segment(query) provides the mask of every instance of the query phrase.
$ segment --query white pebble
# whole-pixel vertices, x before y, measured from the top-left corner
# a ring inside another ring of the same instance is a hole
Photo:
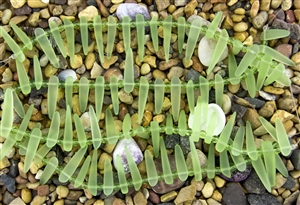
[[[38,171],[35,176],[35,179],[39,180],[43,172],[43,170],[38,170]]]
[[[208,67],[209,66],[214,52],[216,48],[217,42],[215,39],[208,39],[205,35],[200,41],[198,48],[198,56],[200,61],[203,65]],[[228,53],[228,48],[226,47],[218,61],[219,62],[223,60],[227,57]]]
[[[76,81],[77,79],[76,72],[74,70],[70,69],[66,69],[66,70],[61,71],[58,75],[59,80],[64,81],[68,78],[67,77],[71,76],[73,79],[73,81]]]
[[[208,108],[207,119],[206,119],[201,116],[199,124],[198,122],[196,122],[198,127],[199,125],[203,131],[207,131],[208,125],[213,114],[214,112],[217,120],[217,122],[214,129],[213,135],[215,136],[219,135],[222,131],[224,127],[226,122],[226,118],[224,113],[222,109],[219,105],[212,103],[210,104],[208,104]],[[191,114],[189,115],[188,124],[189,128],[193,128],[194,122],[194,114]],[[199,108],[201,108],[200,106],[196,106],[194,110],[194,113],[197,113]]]

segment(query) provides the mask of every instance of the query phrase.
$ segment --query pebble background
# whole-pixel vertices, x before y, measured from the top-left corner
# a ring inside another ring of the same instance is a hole
[[[185,182],[176,179],[171,186],[161,182],[153,188],[145,186],[139,191],[131,190],[126,196],[119,192],[114,192],[110,197],[101,193],[95,198],[87,190],[75,189],[71,183],[60,183],[56,174],[47,185],[39,185],[39,179],[44,165],[32,165],[29,173],[23,173],[24,157],[19,155],[14,147],[0,163],[0,204],[5,205],[76,204],[93,205],[145,205],[158,204],[171,205],[175,204],[194,205],[272,205],[285,205],[300,204],[300,163],[299,136],[300,126],[296,111],[300,112],[300,53],[299,49],[300,31],[300,0],[189,0],[45,0],[0,0],[0,15],[1,25],[10,32],[9,22],[17,23],[29,35],[33,35],[34,28],[39,27],[47,29],[50,21],[61,23],[63,18],[74,20],[83,15],[90,19],[99,14],[104,18],[113,15],[120,19],[126,14],[133,19],[136,13],[142,13],[146,19],[155,16],[163,18],[171,14],[175,20],[182,16],[191,20],[196,14],[209,21],[213,20],[215,12],[222,11],[225,15],[221,28],[227,29],[229,35],[248,45],[261,42],[259,38],[263,28],[275,28],[288,29],[292,34],[287,38],[269,41],[269,45],[294,61],[296,66],[286,68],[285,73],[292,81],[292,87],[283,87],[277,83],[265,87],[257,93],[256,98],[248,98],[243,84],[229,85],[225,89],[223,110],[228,116],[233,112],[237,112],[237,126],[242,126],[246,120],[250,121],[258,146],[263,140],[271,140],[256,117],[263,116],[273,124],[278,117],[283,123],[292,143],[296,148],[288,158],[282,158],[289,172],[289,177],[285,178],[280,174],[276,174],[276,184],[271,193],[267,192],[254,171],[249,166],[243,173],[235,172],[226,182],[220,175],[211,180],[204,177],[202,181],[196,181],[192,176]],[[122,80],[125,56],[124,45],[120,33],[117,33],[113,57],[101,64],[95,51],[95,38],[89,33],[89,54],[84,56],[81,47],[80,33],[76,35],[75,60],[73,64],[60,56],[60,70],[51,66],[47,57],[40,52],[37,46],[25,53],[27,58],[24,63],[29,76],[33,79],[32,59],[34,55],[38,55],[45,80],[54,75],[58,75],[62,81],[69,75],[78,80],[82,75],[94,80],[99,75],[104,76],[106,83],[113,74]],[[211,74],[205,75],[206,66],[199,60],[196,49],[190,62],[183,61],[184,54],[179,54],[177,46],[177,34],[172,32],[170,55],[170,61],[164,62],[163,46],[159,46],[159,50],[156,54],[151,43],[147,41],[145,56],[142,63],[135,57],[135,80],[144,75],[149,81],[160,78],[167,82],[175,76],[186,82],[191,79],[197,82],[200,75],[212,80],[216,73],[226,77],[226,59],[216,66]],[[46,89],[32,91],[29,96],[22,96],[25,108],[34,103],[35,108],[29,129],[33,128],[37,121],[41,123],[43,129],[49,127],[49,120],[47,116],[47,102]],[[122,88],[118,94],[120,101],[120,113],[115,119],[115,126],[119,132],[122,128],[122,121],[126,113],[130,113],[133,124],[133,128],[137,127],[138,92],[136,90],[128,95]],[[150,91],[142,124],[147,127],[153,119],[164,125],[165,113],[169,112],[171,107],[170,96],[166,95],[163,104],[163,114],[154,114],[153,92]],[[3,102],[4,94],[3,89],[11,85],[18,80],[15,62],[11,59],[7,65],[1,64],[0,71],[0,101]],[[191,159],[188,139],[175,134],[164,137],[166,147],[171,155],[176,144],[180,144],[185,155],[187,164],[191,166]],[[78,94],[74,93],[72,100],[73,104],[72,111],[80,116],[86,132],[90,132],[89,116],[88,112],[80,113],[78,103]],[[103,173],[104,162],[107,157],[112,162],[112,155],[115,145],[106,145],[99,150],[99,173]],[[58,146],[48,154],[56,155],[62,164],[67,162],[76,150],[66,154]],[[205,165],[207,160],[206,155],[208,147],[197,143],[197,152],[201,165]],[[58,102],[59,112],[63,123],[66,110],[63,90],[60,89]],[[0,60],[6,60],[12,54],[0,38]],[[151,142],[137,137],[135,140],[141,151],[151,150]],[[131,32],[131,47],[136,48],[137,42],[136,33]],[[104,108],[111,106],[111,97],[105,94]],[[188,112],[187,100],[182,97],[181,108]],[[175,156],[169,155],[171,169],[175,169]],[[146,173],[145,166],[142,161],[138,167],[141,173]],[[92,90],[89,94],[89,103],[94,104],[94,94]],[[160,160],[154,160],[159,172],[162,168]],[[20,125],[20,120],[16,114],[13,122]],[[163,38],[163,30],[159,27],[159,35]],[[0,147],[6,138],[0,137]],[[210,94],[210,101],[214,102],[214,96]],[[123,8],[116,12],[120,3]],[[150,40],[150,36],[146,35],[145,39]],[[100,128],[105,127],[100,121]],[[104,35],[104,43],[108,36]]]

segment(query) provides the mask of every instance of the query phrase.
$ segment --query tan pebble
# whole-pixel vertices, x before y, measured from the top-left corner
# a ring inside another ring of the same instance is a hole
[[[202,180],[200,181],[196,181],[195,177],[194,177],[191,182],[191,185],[195,185],[197,191],[201,191],[202,190],[204,186],[204,182]]]
[[[239,91],[240,87],[241,84],[239,83],[234,85],[230,84],[228,86],[228,90],[232,93],[237,93]]]
[[[232,6],[239,1],[237,0],[228,0],[227,3],[228,6]]]
[[[246,31],[244,32],[235,32],[234,34],[234,38],[237,40],[242,41],[242,42],[246,40],[246,39],[249,35]]]
[[[176,6],[173,4],[172,4],[168,6],[168,11],[171,15],[176,9]]]
[[[143,58],[143,62],[146,63],[148,63],[151,67],[156,68],[157,67],[156,64],[156,57],[154,56],[147,55]]]
[[[10,166],[11,164],[7,157],[6,156],[1,160],[0,161],[0,170],[4,169],[5,168]]]
[[[283,124],[286,131],[287,133],[290,129],[291,131],[292,126],[293,128],[294,123],[290,120],[287,121],[283,123]]]
[[[240,15],[235,14],[231,15],[231,18],[233,22],[240,22],[244,19],[242,18],[245,18],[245,15]]]
[[[86,57],[85,62],[86,69],[88,69],[88,70],[92,68],[96,59],[96,58],[95,54],[90,52],[91,53],[88,53]]]
[[[293,1],[291,0],[283,0],[281,4],[281,8],[285,11],[289,10],[291,8]]]
[[[226,181],[218,176],[215,176],[214,180],[217,187],[220,188],[221,188],[225,185]]]
[[[270,7],[271,0],[262,0],[260,4],[260,10],[263,11],[269,11]]]
[[[98,163],[98,169],[99,169],[103,170],[104,168],[104,164],[106,159],[107,159],[111,162],[112,161],[112,157],[108,154],[105,152],[103,152],[100,156]]]
[[[150,112],[146,110],[143,117],[142,122],[142,126],[147,127],[145,126],[149,126],[151,121],[152,121],[152,112]]]
[[[253,18],[258,14],[259,9],[260,5],[260,1],[256,0],[256,2],[255,0],[251,7],[250,12],[250,17]]]
[[[142,193],[143,192],[138,191],[137,194],[136,193],[133,199],[134,203],[138,205],[146,205],[147,204],[147,200],[146,199]]]
[[[148,74],[151,70],[150,65],[147,63],[143,63],[141,67],[141,74],[144,75]]]
[[[190,61],[187,62],[185,58],[184,58],[182,62],[185,68],[189,68],[190,67],[193,65],[193,61],[191,58]]]
[[[207,199],[207,201],[208,205],[223,205],[220,203],[214,199],[212,198],[211,198]]]
[[[54,205],[64,205],[64,200],[62,199],[60,199],[56,201],[55,200]]]
[[[244,15],[246,13],[245,9],[241,8],[238,8],[234,10],[234,13],[240,15]]]
[[[159,114],[160,115],[155,115],[157,116],[153,117],[153,121],[157,121],[159,123],[163,122],[165,118],[165,115]]]
[[[202,190],[201,191],[204,197],[206,198],[210,198],[212,196],[214,189],[213,185],[209,182],[207,182],[204,186]]]
[[[272,9],[276,9],[281,5],[282,1],[283,0],[272,0],[271,3],[271,7]],[[298,1],[293,1],[296,2]]]
[[[111,57],[109,60],[105,55],[104,58],[104,62],[102,63],[101,64],[104,69],[109,69],[111,65],[113,65],[118,59],[118,57],[116,56],[111,56]]]
[[[45,69],[45,77],[49,78],[55,74],[56,74],[56,73],[58,69],[57,69],[50,64],[48,64]]]
[[[298,52],[292,56],[291,59],[295,64],[299,64],[300,62],[300,52]]]
[[[79,12],[78,16],[79,18],[83,16],[85,16],[87,19],[87,21],[93,21],[94,16],[97,16],[98,14],[98,9],[94,6],[91,5],[91,6],[86,7],[85,9],[80,12]]]
[[[38,205],[42,204],[46,201],[47,197],[45,196],[38,196],[38,195],[34,197],[30,204],[31,205]]]
[[[294,115],[289,113],[289,112],[282,110],[277,110],[271,118],[270,121],[273,124],[275,124],[276,119],[278,119],[283,122],[285,122],[293,118],[294,116]]]
[[[16,24],[17,26],[20,22],[21,23],[27,19],[28,19],[28,17],[24,15],[25,16],[15,16],[11,18],[9,22],[12,23]]]
[[[155,79],[159,78],[163,80],[166,79],[166,74],[163,72],[159,70],[154,70],[153,72],[153,76]]]
[[[100,200],[96,200],[93,205],[104,205],[104,201],[99,199]]]
[[[19,197],[16,198],[12,201],[8,204],[10,205],[26,205],[23,200]],[[1,196],[0,195],[0,200],[2,200]]]
[[[184,12],[186,13],[186,17],[187,17],[191,16],[194,12],[196,7],[198,4],[199,3],[195,0],[193,0],[189,2],[185,7]]]
[[[212,193],[212,198],[219,202],[221,202],[222,198],[222,194],[217,190],[214,190],[213,195]]]
[[[165,194],[160,197],[162,203],[163,202],[168,202],[176,198],[177,194],[177,192],[176,191],[172,191],[170,192],[169,192]]]
[[[196,187],[193,185],[192,185],[185,187],[180,189],[180,190],[174,202],[176,203],[174,204],[180,204],[187,201],[192,200],[193,200],[196,194]]]
[[[133,205],[133,201],[132,196],[128,195],[125,196],[125,201],[127,205]]]
[[[168,111],[166,110],[170,109],[171,105],[170,99],[166,97],[165,96],[162,107],[162,111]]]
[[[172,16],[176,22],[178,19],[178,18],[184,16],[184,7],[180,7],[172,13]]]
[[[21,197],[24,202],[27,203],[31,202],[32,198],[32,194],[30,190],[27,188],[23,189],[21,191]]]
[[[26,2],[26,0],[10,0],[10,2],[13,8],[18,9],[16,8],[21,8]]]
[[[71,63],[71,67],[75,69],[80,67],[83,63],[83,61],[81,55],[77,54],[75,54],[74,58],[74,62],[70,61]]]
[[[67,187],[63,186],[58,186],[56,189],[56,191],[58,195],[59,198],[62,199],[60,198],[65,198],[68,194],[69,193],[69,189]]]
[[[104,151],[110,154],[111,154],[114,149],[116,145],[117,144],[112,144],[106,143],[103,149]]]
[[[263,90],[266,92],[277,95],[280,95],[284,93],[284,90],[282,88],[278,88],[271,86],[266,86],[262,88],[264,89]]]
[[[252,129],[255,129],[259,127],[260,125],[261,127],[261,123],[258,118],[259,116],[256,110],[255,109],[247,108],[247,110],[244,116],[243,115],[243,119],[245,122],[248,121],[250,122]]]
[[[32,8],[43,8],[47,7],[49,3],[45,3],[40,0],[27,0],[27,5]]]

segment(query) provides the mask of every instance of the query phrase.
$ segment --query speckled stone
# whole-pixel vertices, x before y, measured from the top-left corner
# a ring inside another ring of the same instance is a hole
[[[236,204],[243,205],[247,205],[247,200],[242,188],[238,183],[229,183],[226,187],[223,194],[222,202],[224,202],[221,204],[232,205],[238,205]]]

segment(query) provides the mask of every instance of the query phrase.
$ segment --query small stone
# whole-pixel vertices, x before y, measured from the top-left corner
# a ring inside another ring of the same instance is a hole
[[[88,70],[92,68],[94,65],[96,58],[95,54],[90,52],[90,53],[87,54],[85,61],[85,66],[87,70],[88,68]]]
[[[159,64],[158,68],[163,71],[168,69],[172,67],[177,65],[179,62],[179,60],[175,59],[171,59],[167,62],[165,61],[161,61]]]
[[[293,151],[290,160],[291,158],[291,161],[293,165],[296,170],[300,170],[300,150],[298,149],[297,149]]]
[[[13,8],[17,9],[22,7],[26,2],[26,0],[11,0],[10,2]]]
[[[7,157],[6,156],[1,160],[0,161],[0,170],[4,169],[5,168],[10,166],[11,164]]]
[[[204,186],[202,190],[201,189],[202,195],[206,198],[210,198],[212,196],[214,189],[214,187],[211,182],[207,182]]]
[[[263,11],[269,11],[270,7],[271,0],[262,0],[260,4],[260,10]]]
[[[32,195],[31,191],[27,188],[23,189],[21,191],[21,196],[22,200],[26,203],[30,203],[32,199]]]
[[[214,181],[216,185],[216,187],[221,188],[225,185],[226,181],[220,177],[219,176],[215,176]]]
[[[118,98],[119,96],[120,101],[130,105],[131,104],[133,103],[133,97],[131,93],[126,93],[123,87],[118,93]]]
[[[289,23],[294,23],[296,21],[294,11],[290,10],[288,10],[284,13],[286,13],[286,22]]]
[[[276,96],[265,92],[263,91],[259,91],[259,95],[264,99],[267,100],[275,100],[276,98]]]
[[[155,0],[155,1],[157,8],[158,13],[159,12],[167,8],[170,4],[170,0]]]
[[[154,191],[150,190],[149,190],[149,198],[148,198],[150,201],[151,202],[154,204],[156,204],[160,203],[160,199],[159,197]]]
[[[288,176],[286,182],[281,186],[287,189],[293,189],[291,188],[295,187],[296,183],[295,179],[294,179],[290,176]]]
[[[185,187],[181,189],[180,190],[178,194],[178,195],[175,200],[174,199],[175,204],[181,204],[187,201],[192,200],[193,200],[196,194],[196,187],[194,185],[190,185],[190,186]]]
[[[250,175],[251,171],[251,166],[247,165],[249,166],[246,166],[246,169],[242,172],[241,172],[237,170],[236,170],[232,172],[231,171],[231,175],[230,178],[229,178],[222,174],[221,177],[227,181],[234,182],[239,182],[244,180]]]
[[[251,7],[250,12],[250,17],[253,18],[258,14],[259,9],[260,5],[260,1],[259,0],[255,0],[257,1],[254,1]]]
[[[261,11],[257,16],[252,19],[252,22],[253,26],[257,29],[262,29],[262,28],[265,24],[267,21],[268,17],[268,13],[265,11]]]
[[[94,61],[93,66],[91,70],[91,77],[92,79],[96,79],[98,76],[102,75],[102,74],[104,70],[96,61],[95,63]]]
[[[104,164],[106,159],[107,159],[111,162],[112,161],[112,157],[108,154],[104,152],[100,155],[100,157],[98,163],[98,169],[103,170],[104,170]]]
[[[187,17],[191,16],[194,12],[198,3],[196,0],[191,0],[190,2],[185,5],[185,7],[184,11],[186,15],[186,17]]]
[[[75,69],[80,67],[81,65],[82,67],[83,61],[83,60],[81,56],[82,55],[76,54],[74,56],[74,62],[70,61],[72,63],[70,63],[72,68]]]
[[[135,205],[146,205],[147,203],[147,201],[145,197],[142,192],[138,191],[137,194],[136,193],[133,199]]]
[[[159,78],[163,80],[166,79],[166,74],[163,72],[159,70],[155,69],[152,74],[154,75],[152,76],[156,79]]]
[[[223,205],[223,203],[227,205],[233,205],[237,204],[242,205],[248,205],[246,197],[243,191],[241,186],[237,183],[229,183],[226,187],[223,194],[222,203]]]
[[[135,20],[137,14],[141,14],[146,19],[150,19],[150,15],[146,7],[142,6],[138,4],[130,3],[123,3],[119,5],[117,9],[116,14],[119,20],[122,20],[124,16],[128,16],[131,20]],[[160,5],[157,4],[157,8],[159,8]],[[165,1],[159,0],[163,3]]]
[[[5,9],[2,13],[2,18],[1,19],[2,23],[6,25],[7,24],[8,24],[12,16],[12,11],[9,9]]]
[[[152,188],[153,191],[159,194],[164,194],[178,189],[183,186],[185,182],[180,180],[181,179],[175,178],[177,179],[174,179],[173,183],[169,184],[165,184],[167,183],[162,180],[159,180],[157,184],[154,186]],[[159,157],[154,160],[154,161],[156,169],[158,174],[162,174],[162,165],[161,158]],[[175,155],[168,155],[168,159],[170,163],[171,171],[175,171],[176,169]]]
[[[207,157],[201,150],[197,149],[196,150],[197,154],[199,162],[200,162],[200,165],[201,167],[206,165],[207,163]],[[186,160],[187,167],[188,169],[192,169],[193,168],[192,157],[192,153],[190,153],[192,152],[188,153]]]
[[[231,100],[229,96],[225,94],[223,94],[222,99],[222,109],[224,113],[224,114],[228,114],[230,112],[232,103],[231,104]]]
[[[82,196],[83,192],[81,191],[77,191],[71,190],[67,196],[66,198],[73,201],[78,201],[79,197]]]
[[[247,30],[248,28],[248,27],[247,23],[243,22],[242,22],[235,24],[234,27],[233,26],[234,31],[239,32],[243,32]]]
[[[38,196],[38,195],[34,197],[30,204],[31,205],[43,204],[46,200],[48,198],[45,196]]]
[[[160,197],[162,203],[163,202],[168,202],[176,198],[177,194],[177,192],[176,191],[172,191],[170,192],[165,194]]]
[[[16,13],[14,14],[18,16],[25,15],[29,15],[32,11],[32,9],[27,5],[25,5],[21,7],[17,9],[15,9],[14,13]]]
[[[118,56],[111,56],[111,57],[109,60],[105,55],[104,57],[104,62],[102,63],[101,64],[104,69],[109,69],[111,65],[112,65],[118,60]]]
[[[247,197],[247,199],[249,203],[249,205],[259,205],[268,204],[277,205],[281,205],[283,204],[279,202],[276,197],[268,193],[264,193],[260,194],[249,194]]]
[[[280,95],[284,93],[284,90],[282,88],[278,88],[271,86],[266,86],[262,88],[264,89],[263,90],[266,92],[277,95]]]
[[[295,115],[291,114],[288,112],[284,110],[277,110],[271,118],[270,121],[273,124],[275,124],[276,119],[278,119],[282,122],[285,122],[292,119],[294,116]]]
[[[98,15],[98,9],[94,6],[87,6],[85,9],[80,12],[79,12],[78,16],[79,18],[83,16],[85,16],[87,19],[87,21],[93,21],[93,18]]]
[[[180,78],[183,74],[183,70],[184,72],[183,68],[182,68],[178,66],[174,66],[173,68],[172,66],[168,74],[167,75],[168,79],[170,80],[174,77]]]
[[[272,9],[276,9],[281,5],[282,1],[283,0],[272,0],[271,3],[271,7]]]
[[[213,53],[216,47],[217,41],[213,39],[208,39],[208,38],[204,36],[200,41],[198,48],[198,56],[200,61],[203,65],[208,67],[210,64]],[[228,48],[226,47],[221,56],[219,60],[217,61],[219,62],[223,60],[227,57],[228,53]]]
[[[40,185],[42,186],[38,186],[37,190],[37,194],[40,196],[48,196],[49,192],[49,186],[47,185]]]
[[[148,74],[151,70],[150,65],[147,63],[143,63],[141,67],[141,74],[144,75]]]
[[[113,162],[116,169],[118,169],[117,164],[117,158],[118,154],[121,158],[125,173],[129,173],[130,172],[129,165],[127,161],[126,153],[125,151],[125,147],[127,147],[133,159],[137,165],[142,162],[143,158],[143,155],[139,147],[133,138],[128,138],[130,139],[125,138],[121,140],[120,139],[116,146],[113,153]]]
[[[56,194],[57,192],[58,196],[59,199],[67,197],[67,196],[69,193],[69,189],[67,187],[63,186],[58,186],[56,189]]]
[[[62,71],[58,74],[58,76],[59,80],[64,81],[66,81],[67,77],[71,76],[73,80],[73,82],[77,80],[76,72],[72,69],[67,69]]]
[[[293,1],[291,0],[283,0],[281,6],[281,8],[285,11],[289,10],[292,6]]]
[[[242,184],[244,189],[249,193],[258,194],[262,194],[266,192],[266,190],[264,186],[258,176],[254,170],[253,169],[249,176]]]
[[[257,98],[255,98],[245,97],[246,102],[247,101],[257,109],[261,108],[265,103],[266,102]]]
[[[4,175],[1,175],[1,180],[5,187],[6,187],[7,191],[11,192],[9,193],[14,193],[16,191],[15,180],[15,179],[10,176],[6,174],[2,174]]]
[[[199,83],[199,78],[201,74],[197,71],[193,69],[190,69],[186,74],[185,79],[187,83],[190,79],[191,81],[192,79],[193,83]]]
[[[296,104],[297,106],[298,100],[299,99],[288,97],[284,98],[282,98],[278,99],[277,105],[278,103],[278,109],[286,110],[287,111],[292,112],[293,109],[294,111]]]
[[[258,120],[259,116],[256,110],[255,109],[247,108],[247,112],[245,114],[242,119],[243,119],[244,122],[249,121],[251,125],[252,129],[254,129],[258,128],[261,124],[262,123]]]
[[[27,0],[27,3],[29,7],[34,8],[43,8],[47,7],[49,2],[47,3],[45,3],[40,0]]]
[[[10,205],[26,205],[23,200],[19,197],[17,198],[16,198],[12,201],[8,204]]]

